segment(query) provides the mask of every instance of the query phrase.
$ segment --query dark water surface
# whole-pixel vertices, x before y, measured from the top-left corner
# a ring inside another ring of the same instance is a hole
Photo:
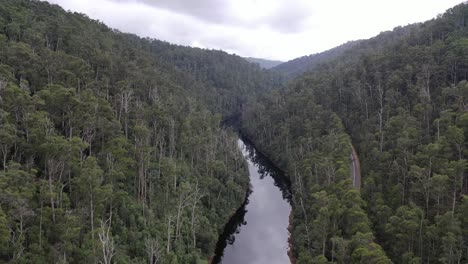
[[[243,205],[230,220],[227,224],[224,231],[217,244],[216,254],[212,263],[233,264],[285,264],[290,263],[287,253],[289,247],[288,243],[289,233],[287,229],[289,224],[289,217],[291,210],[291,204],[290,183],[278,169],[262,155],[255,150],[253,146],[246,141],[239,140],[238,144],[242,151],[248,163],[251,187],[251,191]]]

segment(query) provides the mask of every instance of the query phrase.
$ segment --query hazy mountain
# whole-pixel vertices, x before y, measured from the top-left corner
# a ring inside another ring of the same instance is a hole
[[[245,59],[249,62],[258,64],[261,68],[268,69],[272,68],[284,62],[281,61],[271,60],[262,59],[258,58],[247,57],[243,59]]]

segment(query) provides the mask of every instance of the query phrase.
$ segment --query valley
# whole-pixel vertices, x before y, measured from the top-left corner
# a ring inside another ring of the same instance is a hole
[[[189,47],[121,32],[85,15],[66,11],[59,6],[36,0],[0,0],[0,263],[194,263],[324,263],[443,263],[458,264],[468,262],[468,182],[466,158],[468,154],[468,3],[461,3],[428,21],[394,28],[369,39],[351,41],[327,51],[305,56],[285,62],[245,58],[219,50]]]

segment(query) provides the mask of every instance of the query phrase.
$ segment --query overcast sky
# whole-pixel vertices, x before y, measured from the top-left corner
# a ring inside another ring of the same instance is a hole
[[[220,49],[246,57],[286,60],[323,51],[352,40],[372,37],[382,31],[390,30],[397,26],[428,20],[463,1],[459,0],[307,0],[48,0],[49,2],[58,4],[65,9],[87,14],[91,18],[100,20],[112,27],[124,32],[131,32],[143,37],[149,37],[167,41],[172,43],[214,49]]]

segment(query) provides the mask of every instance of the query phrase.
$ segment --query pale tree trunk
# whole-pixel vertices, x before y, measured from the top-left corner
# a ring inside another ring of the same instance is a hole
[[[91,232],[92,242],[94,257],[96,257],[95,239],[94,232],[94,208],[93,197],[91,193],[90,206],[90,216]]]
[[[379,111],[378,113],[379,117],[379,124],[380,144],[380,152],[384,151],[383,150],[384,137],[383,126],[384,105],[384,91],[381,85],[379,84],[377,87],[378,91]]]
[[[172,221],[172,217],[170,214],[167,219],[168,219],[167,228],[167,238],[166,253],[169,254],[170,252],[171,246],[170,248],[171,242],[171,224],[173,220]]]
[[[154,239],[155,238],[145,239],[145,248],[148,258],[148,264],[156,264],[158,263],[160,258],[161,258],[161,249],[158,240]]]
[[[101,243],[102,249],[103,261],[100,263],[107,264],[111,264],[112,262],[112,258],[116,255],[114,242],[110,234],[111,225],[112,217],[112,210],[109,217],[105,222],[101,222],[101,228],[98,234]]]
[[[50,165],[52,165],[52,161],[48,160],[50,161],[46,162],[47,166],[46,165],[46,170],[48,173],[48,181],[50,200],[52,214],[52,218],[54,224],[55,222],[55,211],[54,198],[53,191],[52,174],[52,170],[53,166]]]
[[[203,195],[199,193],[200,191],[199,187],[198,186],[198,182],[197,182],[194,193],[194,197],[192,206],[191,221],[192,238],[193,242],[193,247],[196,248],[196,236],[195,223],[196,215],[195,217],[196,208],[197,204],[203,196]]]
[[[7,156],[8,150],[7,146],[5,146],[2,148],[3,162],[3,170],[6,171]]]
[[[453,195],[452,210],[452,216],[454,216],[454,215],[456,204],[457,194],[456,196],[457,192],[457,187],[455,182],[454,186]]]
[[[120,121],[122,116],[122,111],[125,116],[124,117],[124,130],[126,138],[128,139],[128,115],[130,111],[130,107],[133,96],[133,91],[131,90],[126,90],[128,91],[123,91],[120,95],[120,107],[118,116],[118,120]]]
[[[180,235],[180,229],[181,219],[183,212],[183,211],[188,204],[189,200],[191,199],[192,193],[188,193],[181,196],[180,195],[179,201],[176,220],[176,225],[175,240],[179,240],[178,239]]]
[[[306,232],[307,238],[307,244],[309,248],[311,244],[310,238],[309,225],[308,216],[305,209],[303,199],[302,200],[303,195],[303,191],[302,180],[301,176],[297,173],[297,169],[295,165],[295,178],[297,182],[299,191],[299,196],[301,208],[304,215]]]

